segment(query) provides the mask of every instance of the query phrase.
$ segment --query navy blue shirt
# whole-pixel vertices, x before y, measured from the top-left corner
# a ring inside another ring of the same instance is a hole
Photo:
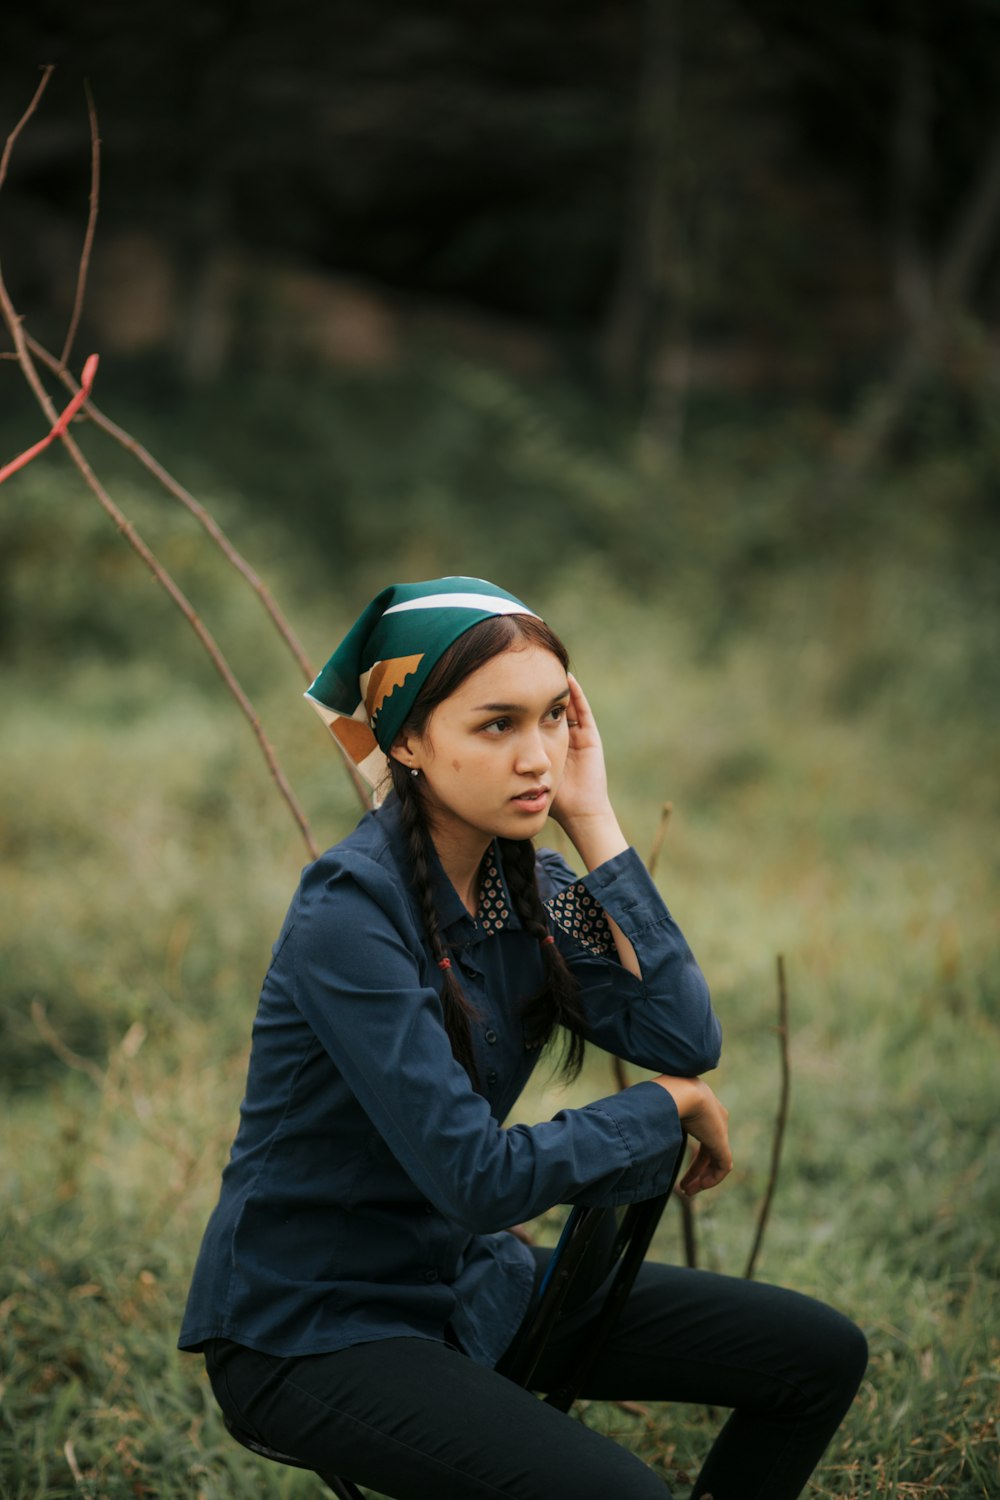
[[[197,1263],[179,1343],[186,1350],[219,1336],[277,1355],[311,1354],[399,1335],[451,1340],[484,1365],[496,1363],[519,1326],[533,1287],[533,1260],[526,1246],[504,1230],[561,1202],[609,1205],[651,1197],[667,1188],[682,1136],[670,1094],[651,1080],[533,1126],[502,1124],[538,1060],[519,1022],[522,1005],[543,984],[543,955],[512,909],[497,848],[490,848],[478,915],[472,918],[436,860],[431,868],[441,928],[463,989],[479,1015],[472,1032],[480,1089],[453,1058],[439,998],[442,982],[413,892],[398,805],[393,799],[305,870],[276,943],[256,1017],[241,1121]],[[558,854],[542,850],[537,857],[539,884],[556,941],[579,982],[589,1040],[646,1068],[690,1076],[716,1066],[721,1036],[702,975],[639,857],[629,849],[579,880]],[[636,949],[642,980],[619,964],[604,914],[613,918]]]

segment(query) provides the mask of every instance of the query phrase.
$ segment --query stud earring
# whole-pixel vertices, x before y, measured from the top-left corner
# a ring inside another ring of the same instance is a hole
[[[415,778],[419,776],[419,768],[410,768],[410,775]]]

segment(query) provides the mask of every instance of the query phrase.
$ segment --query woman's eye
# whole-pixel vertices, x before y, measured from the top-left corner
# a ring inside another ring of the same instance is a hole
[[[490,722],[484,726],[485,732],[495,734],[503,734],[510,726],[511,721],[507,718],[500,718]]]
[[[551,720],[557,722],[561,720],[566,716],[567,704],[559,704],[553,706],[550,710],[548,716]]]

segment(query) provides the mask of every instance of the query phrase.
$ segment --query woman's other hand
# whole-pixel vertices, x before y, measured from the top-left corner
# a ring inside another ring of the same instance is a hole
[[[697,1143],[697,1151],[679,1183],[679,1189],[689,1198],[720,1183],[732,1169],[733,1161],[730,1147],[728,1125],[729,1113],[709,1085],[700,1079],[660,1074],[654,1081],[669,1092],[674,1099],[682,1127]]]

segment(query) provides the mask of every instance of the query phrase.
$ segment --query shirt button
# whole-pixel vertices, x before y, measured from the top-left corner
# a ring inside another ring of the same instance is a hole
[[[486,1042],[491,1045],[495,1044],[497,1041],[497,1033],[492,1028],[488,1028],[484,1033]]]
[[[424,1272],[424,1279],[428,1284],[437,1282],[439,1278],[438,1274],[435,1270],[429,1269]]]
[[[491,1068],[486,1075],[486,1080],[489,1085],[496,1085],[499,1076],[497,1071]]]

